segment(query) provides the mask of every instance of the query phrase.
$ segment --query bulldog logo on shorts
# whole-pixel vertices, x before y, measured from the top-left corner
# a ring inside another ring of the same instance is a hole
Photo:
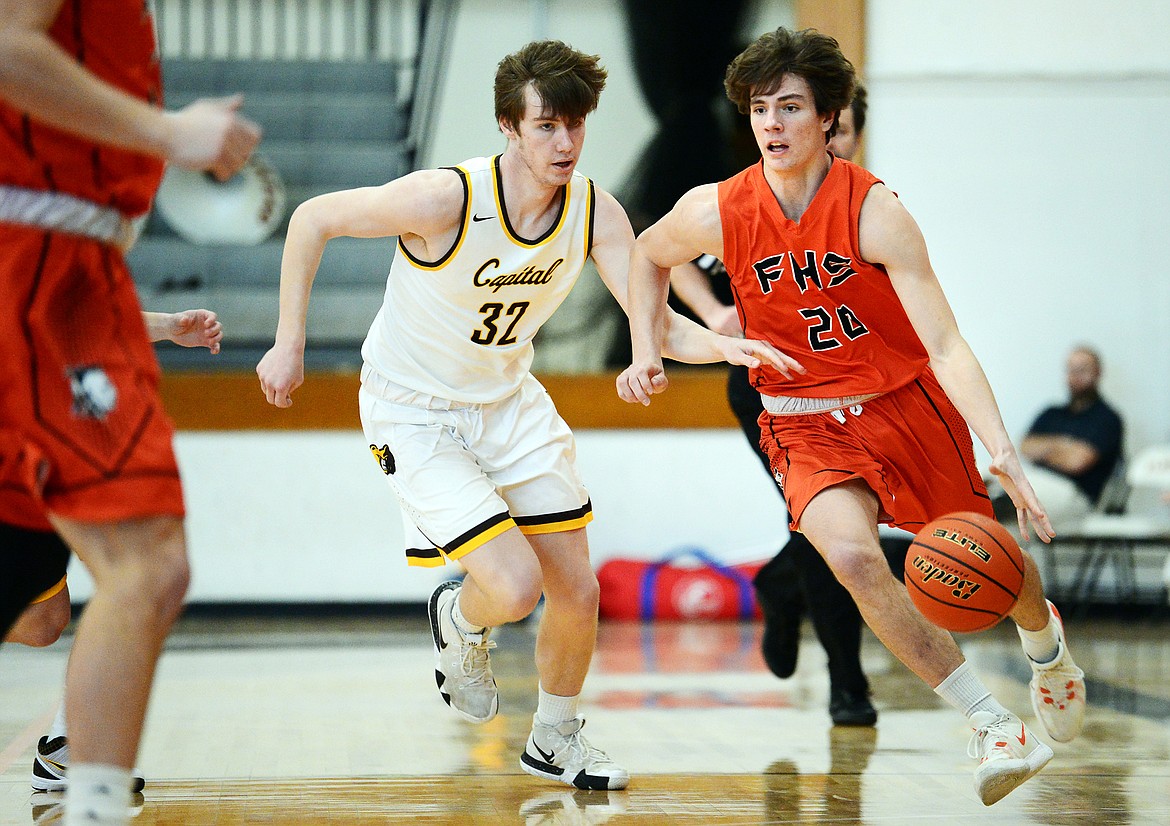
[[[96,366],[89,366],[72,367],[67,369],[73,400],[73,414],[81,417],[102,420],[113,411],[117,403],[117,389],[103,369]]]
[[[380,467],[385,475],[392,475],[396,470],[395,460],[387,445],[384,445],[380,448],[375,445],[371,444],[370,449],[374,455],[378,462]]]

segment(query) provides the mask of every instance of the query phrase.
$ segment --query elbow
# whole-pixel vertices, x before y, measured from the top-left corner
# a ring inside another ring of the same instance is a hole
[[[312,198],[296,207],[289,219],[289,225],[288,234],[300,237],[310,237],[320,239],[323,243],[338,234],[332,230],[328,218],[328,210],[324,209],[318,198]]]

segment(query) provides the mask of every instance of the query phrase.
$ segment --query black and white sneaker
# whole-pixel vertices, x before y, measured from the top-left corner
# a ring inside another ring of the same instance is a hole
[[[585,720],[581,717],[552,726],[546,725],[534,716],[533,728],[520,761],[522,769],[531,775],[562,782],[580,789],[605,790],[625,789],[629,782],[628,771],[614,763],[605,752],[590,745],[581,733]]]
[[[496,642],[487,640],[491,629],[486,627],[480,634],[465,635],[460,632],[452,619],[452,611],[462,586],[460,582],[450,581],[441,584],[433,593],[429,601],[428,609],[435,653],[435,677],[442,699],[464,718],[472,722],[482,723],[493,719],[498,711],[498,692],[491,668],[489,652]]]
[[[62,736],[51,738],[45,736],[40,738],[32,769],[31,784],[34,791],[41,792],[64,792],[68,786],[66,776],[69,760],[68,737]],[[133,776],[131,791],[135,793],[142,791],[145,785],[143,777]]]

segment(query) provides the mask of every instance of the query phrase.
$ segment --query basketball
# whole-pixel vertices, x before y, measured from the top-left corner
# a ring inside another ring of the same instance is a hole
[[[1022,586],[1024,575],[1023,554],[1015,540],[1006,529],[992,518],[975,513],[961,512],[942,517],[927,524],[915,537],[905,560],[905,583],[911,599],[920,612],[934,624],[952,632],[974,632],[993,627],[1013,609]]]

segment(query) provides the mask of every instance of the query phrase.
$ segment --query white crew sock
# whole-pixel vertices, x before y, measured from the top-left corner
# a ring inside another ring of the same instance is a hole
[[[579,699],[580,695],[568,696],[551,695],[539,687],[537,717],[542,724],[552,726],[577,718]]]
[[[975,673],[969,668],[969,663],[965,662],[934,689],[935,693],[970,719],[975,712],[985,711],[1000,715],[1011,713],[997,701]]]
[[[99,764],[74,764],[69,767],[69,780],[66,792],[64,826],[126,826],[130,821],[131,781],[131,771],[122,767]]]
[[[463,636],[472,636],[484,633],[487,629],[483,626],[477,626],[469,622],[462,612],[460,604],[461,590],[456,596],[452,608],[452,619],[457,629]]]
[[[1060,654],[1059,631],[1056,622],[1050,613],[1048,622],[1044,628],[1037,631],[1029,631],[1017,625],[1017,630],[1025,652],[1032,661],[1038,664],[1044,664],[1051,663]]]

